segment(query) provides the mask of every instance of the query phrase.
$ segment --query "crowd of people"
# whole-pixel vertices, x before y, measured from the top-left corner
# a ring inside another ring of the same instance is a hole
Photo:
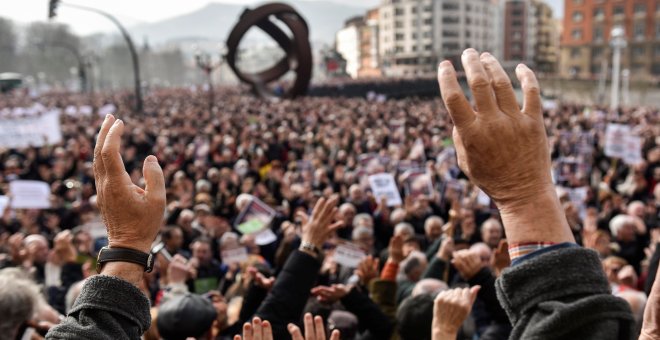
[[[153,245],[158,247],[154,269],[142,277],[138,285],[150,302],[152,322],[143,339],[232,338],[246,329],[272,328],[276,337],[303,338],[296,326],[282,329],[276,321],[287,315],[308,327],[339,331],[342,339],[430,339],[435,305],[454,302],[453,294],[469,296],[474,302],[468,317],[455,331],[460,339],[507,339],[512,334],[511,310],[497,301],[495,280],[512,264],[500,213],[492,200],[458,167],[452,121],[441,99],[372,100],[359,98],[312,97],[275,101],[261,100],[226,89],[219,90],[214,108],[209,110],[206,93],[182,89],[160,89],[146,96],[144,113],[133,113],[129,94],[98,94],[92,97],[54,92],[34,99],[16,92],[0,96],[0,108],[31,107],[36,101],[47,108],[61,109],[62,143],[35,148],[0,149],[0,194],[9,195],[9,183],[20,178],[48,182],[51,190],[50,209],[37,210],[4,208],[0,225],[0,338],[8,334],[42,336],[71,311],[84,283],[95,278],[97,253],[108,241],[99,207],[93,166],[94,148],[103,117],[97,113],[100,107],[113,103],[115,116],[123,121],[122,154],[124,166],[134,185],[144,188],[142,160],[155,154],[165,177],[166,207],[159,234]],[[555,189],[576,243],[597,253],[613,294],[629,302],[638,334],[660,256],[660,110],[638,106],[614,110],[561,103],[544,107],[543,120],[548,135]],[[338,206],[332,217],[338,221],[320,244],[323,251],[318,265],[307,262],[296,253],[315,205],[325,206],[328,198]],[[606,129],[610,123],[625,124],[642,140],[642,160],[631,164],[605,155]],[[367,177],[381,172],[394,175],[402,201],[397,205],[374,195]],[[238,227],[256,203],[270,208],[265,228],[252,233]],[[91,114],[65,108],[94,107]],[[354,249],[346,262],[347,255],[334,253],[338,249]],[[131,308],[125,301],[108,300],[118,307]],[[20,303],[29,299],[35,308]],[[508,146],[492,145],[494,151]]]

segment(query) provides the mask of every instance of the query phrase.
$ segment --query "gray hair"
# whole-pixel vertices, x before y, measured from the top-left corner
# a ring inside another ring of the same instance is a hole
[[[397,235],[403,232],[406,232],[412,235],[416,234],[415,233],[413,226],[409,223],[405,222],[400,222],[395,226],[394,231],[394,235]]]
[[[0,318],[0,333],[10,339],[14,339],[19,326],[33,317],[40,299],[39,287],[32,281],[14,271],[5,270],[0,271],[0,314],[3,318]]]
[[[448,285],[443,281],[436,279],[431,278],[427,278],[421,280],[416,283],[412,291],[411,296],[415,296],[423,294],[428,294],[435,297],[439,293],[448,289]]]
[[[373,219],[371,215],[364,213],[360,213],[355,216],[353,220],[353,226],[355,227],[362,226],[366,227],[373,228]],[[366,221],[367,225],[364,224]]]
[[[352,239],[355,240],[359,239],[361,235],[367,234],[369,237],[373,237],[373,231],[370,227],[360,226],[352,230]]]
[[[622,214],[615,216],[609,223],[609,227],[613,237],[617,237],[620,230],[627,224],[633,224],[635,223],[632,217],[628,215]]]
[[[84,286],[85,280],[81,280],[71,285],[65,297],[65,312],[67,315],[72,308],[76,300],[80,294],[83,286]]]
[[[438,223],[441,227],[444,225],[444,221],[441,217],[435,216],[430,216],[425,220],[424,227],[424,228],[427,233],[429,229],[433,222],[434,223]]]

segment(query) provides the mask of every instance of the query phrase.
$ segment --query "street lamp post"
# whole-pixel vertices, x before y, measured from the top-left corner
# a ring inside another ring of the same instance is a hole
[[[613,49],[612,72],[612,76],[610,109],[615,110],[618,108],[619,104],[620,76],[621,64],[621,50],[626,48],[627,44],[623,27],[617,26],[611,30],[611,45]]]
[[[135,108],[137,112],[141,113],[143,110],[143,102],[142,97],[139,64],[139,59],[133,42],[128,32],[115,17],[103,11],[90,7],[65,3],[61,2],[61,0],[50,0],[49,5],[49,18],[52,18],[56,16],[56,10],[59,4],[61,4],[70,7],[93,12],[102,15],[114,23],[120,31],[127,44],[131,55],[133,67],[135,92],[136,107]]]
[[[224,57],[222,53],[220,54],[220,58],[218,62],[214,62],[211,55],[207,53],[203,53],[198,51],[195,55],[195,59],[197,67],[201,69],[205,73],[207,77],[208,90],[209,94],[209,110],[212,110],[215,100],[212,76],[213,71],[220,67],[224,61]]]

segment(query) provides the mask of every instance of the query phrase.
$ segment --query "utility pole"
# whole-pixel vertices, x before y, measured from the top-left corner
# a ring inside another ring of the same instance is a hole
[[[621,64],[621,53],[622,49],[626,48],[627,44],[623,27],[617,26],[612,29],[611,34],[611,45],[613,49],[612,74],[610,109],[614,110],[618,109],[619,105],[620,76]]]
[[[49,19],[55,18],[57,9],[60,4],[69,7],[93,12],[101,15],[112,21],[117,26],[128,46],[132,61],[133,66],[135,93],[135,109],[137,113],[143,113],[143,104],[139,65],[139,59],[133,42],[128,32],[115,17],[103,11],[90,7],[65,3],[60,0],[49,0]]]

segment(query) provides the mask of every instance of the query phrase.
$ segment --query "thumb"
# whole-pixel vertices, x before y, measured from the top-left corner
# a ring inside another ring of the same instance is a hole
[[[477,285],[470,288],[470,302],[471,306],[475,301],[479,291],[481,289],[480,285]]]
[[[151,201],[161,202],[164,204],[166,195],[164,175],[156,157],[150,154],[145,160],[143,166],[143,175],[146,183],[145,190],[147,199]]]

